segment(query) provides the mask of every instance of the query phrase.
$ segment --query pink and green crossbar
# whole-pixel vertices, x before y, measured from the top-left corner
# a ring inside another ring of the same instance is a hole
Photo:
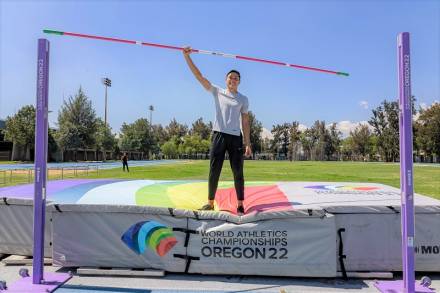
[[[192,49],[193,53],[205,54],[238,59],[269,64],[290,67],[299,69],[308,70],[324,73],[339,75],[344,76],[349,76],[348,73],[324,69],[313,67],[294,64],[287,63],[283,62],[264,59],[249,57],[226,53],[211,51],[196,49]],[[139,41],[108,37],[76,33],[70,32],[66,32],[46,29],[42,32],[49,34],[61,35],[74,37],[94,39],[99,40],[106,41],[117,42],[136,45],[147,46],[165,49],[179,50],[181,51],[185,48],[174,46],[154,43]]]

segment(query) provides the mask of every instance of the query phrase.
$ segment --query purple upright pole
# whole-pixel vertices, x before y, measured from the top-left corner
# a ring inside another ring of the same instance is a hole
[[[402,261],[403,281],[386,281],[376,282],[375,286],[382,292],[402,292],[406,293],[423,292],[435,292],[421,284],[415,284],[415,264],[414,241],[415,230],[414,213],[413,163],[413,149],[412,116],[411,90],[410,57],[410,47],[409,32],[399,33],[397,41],[398,67],[399,107],[400,162],[401,211],[402,253]]]
[[[47,158],[48,132],[48,88],[49,54],[49,41],[45,39],[38,39],[38,46],[37,81],[36,121],[35,148],[35,183],[34,206],[34,218],[33,233],[34,237],[33,252],[33,284],[40,284],[43,279],[44,261],[44,239],[45,217],[46,191]]]
[[[402,201],[401,217],[402,225],[402,255],[403,275],[404,289],[408,292],[415,292],[414,241],[414,203],[413,196],[414,192],[413,185],[413,155],[412,120],[411,86],[410,65],[410,46],[409,33],[402,33],[398,36],[399,92],[399,104],[400,112],[399,121],[400,143],[400,181]]]
[[[37,77],[36,117],[35,136],[35,171],[34,200],[33,245],[33,276],[25,275],[19,280],[8,286],[9,292],[24,292],[43,293],[52,292],[72,277],[70,273],[56,273],[48,272],[44,273],[44,241],[45,219],[46,195],[47,167],[48,135],[48,117],[49,61],[49,41],[45,39],[38,39]]]

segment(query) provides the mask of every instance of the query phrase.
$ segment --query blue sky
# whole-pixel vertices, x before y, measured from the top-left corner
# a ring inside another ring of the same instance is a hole
[[[395,99],[397,95],[396,58],[396,37],[399,32],[411,32],[412,73],[412,91],[420,103],[429,105],[440,98],[440,1],[177,1],[9,1],[1,0],[0,53],[0,119],[13,114],[23,105],[35,103],[37,38],[47,37],[51,42],[49,108],[54,111],[49,117],[52,126],[55,122],[63,99],[75,93],[81,85],[92,102],[98,115],[104,117],[104,88],[100,81],[105,75],[112,79],[112,86],[109,90],[108,116],[111,127],[117,132],[123,122],[132,122],[140,117],[149,117],[148,106],[154,104],[153,123],[168,124],[172,118],[189,125],[201,116],[205,121],[214,120],[214,106],[212,98],[198,83],[187,68],[182,55],[176,51],[74,38],[45,35],[41,31],[46,28],[64,31],[115,37],[180,46],[187,45],[200,49],[211,50],[349,72],[350,78],[213,56],[193,54],[193,59],[203,74],[213,83],[224,86],[224,73],[233,68],[241,71],[242,81],[239,90],[249,97],[251,109],[266,128],[271,129],[272,124],[297,121],[309,127],[316,120],[324,120],[328,123],[344,121],[340,127],[348,127],[357,122],[368,120],[372,110],[384,99]]]

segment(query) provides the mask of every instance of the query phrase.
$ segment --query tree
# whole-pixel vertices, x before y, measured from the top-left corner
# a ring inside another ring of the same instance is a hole
[[[193,123],[190,132],[191,135],[197,135],[201,137],[201,139],[209,139],[212,129],[212,124],[211,122],[207,123],[207,124],[203,122],[203,118],[199,118]]]
[[[91,102],[80,87],[77,93],[74,97],[70,96],[68,100],[65,100],[58,115],[58,122],[59,130],[57,133],[57,141],[62,151],[69,149],[79,149],[94,148],[96,144],[96,135],[98,127],[96,114]]]
[[[251,146],[254,156],[256,152],[261,152],[262,146],[261,134],[263,127],[261,122],[256,119],[255,114],[254,115],[252,111],[248,111],[249,115],[250,135],[250,138]]]
[[[336,123],[332,123],[329,130],[329,139],[328,146],[326,149],[326,154],[328,158],[329,159],[330,159],[336,155],[336,157],[339,157],[339,153],[341,146],[341,138],[342,134],[338,129],[337,131]]]
[[[306,159],[313,160],[315,160],[316,156],[315,157],[316,151],[315,153],[316,146],[318,142],[319,137],[316,136],[316,131],[311,128],[309,128],[305,130],[305,131],[301,133],[300,138],[301,144],[306,157]]]
[[[154,143],[152,146],[152,151],[154,154],[158,154],[161,150],[161,146],[165,143],[170,139],[167,132],[164,127],[160,124],[155,124],[157,125],[152,125],[152,134]]]
[[[294,160],[295,157],[298,151],[300,140],[301,131],[299,129],[299,121],[295,121],[290,124],[289,129],[289,145],[288,149],[289,157],[291,161]]]
[[[397,101],[389,102],[385,99],[380,106],[372,110],[373,117],[367,122],[374,128],[374,133],[377,137],[377,148],[383,160],[387,162],[396,161],[399,156],[399,105]],[[412,111],[412,115],[416,114],[416,110],[414,106],[416,100],[414,96],[411,97]]]
[[[318,160],[324,160],[324,159],[328,153],[327,149],[329,149],[329,140],[330,142],[328,130],[327,132],[325,121],[320,121],[318,119],[310,129],[311,133],[309,135],[313,136],[312,140],[316,141],[315,142],[314,147],[312,151],[314,154],[314,158]]]
[[[49,127],[48,130],[48,161],[53,161],[58,159],[59,158],[55,157],[54,156],[58,150],[58,148],[59,148],[55,138],[57,137],[57,130]]]
[[[270,138],[266,137],[262,140],[262,152],[264,153],[268,152],[269,149],[270,151],[272,144],[273,146],[273,142]]]
[[[399,107],[397,101],[389,102],[384,100],[380,106],[372,110],[373,116],[368,122],[373,128],[375,134],[378,138],[378,143],[377,147],[383,159],[387,162],[396,161],[399,155]]]
[[[340,132],[336,128],[336,124],[331,125],[330,132],[326,126],[325,121],[316,120],[314,124],[300,135],[300,139],[302,146],[307,158],[311,160],[330,160],[334,155],[338,151],[340,143]]]
[[[150,124],[146,118],[141,118],[130,124],[123,123],[121,130],[121,134],[119,142],[121,151],[139,151],[143,152],[147,154],[152,151],[155,145],[154,138],[152,134]]]
[[[420,116],[416,122],[415,127],[417,131],[417,135],[416,140],[418,146],[428,157],[432,157],[433,153],[440,157],[440,103],[435,103],[430,107],[425,110],[422,109],[420,112]]]
[[[341,151],[342,159],[345,160],[352,160],[353,158],[353,138],[350,136],[342,140],[341,145]]]
[[[35,139],[35,109],[33,105],[28,105],[23,107],[13,116],[8,116],[6,120],[5,137],[6,140],[13,142],[13,146],[12,159],[15,160],[17,156],[16,152],[18,146],[24,147],[25,153],[25,160],[31,160],[31,148],[33,147]]]
[[[206,154],[209,150],[210,144],[209,140],[204,140],[198,135],[188,135],[184,137],[183,136],[183,141],[184,142],[179,145],[179,153],[182,154],[192,155],[201,153]]]
[[[0,119],[0,142],[4,141],[5,129],[6,124],[4,123],[7,121],[3,120]]]
[[[181,138],[185,136],[188,132],[188,127],[185,125],[178,123],[174,117],[173,119],[166,128],[166,130],[169,138],[175,136],[179,138]]]
[[[161,146],[161,150],[165,157],[169,159],[173,159],[177,157],[178,151],[177,145],[174,143],[175,142],[171,140],[166,142]]]
[[[285,124],[281,124],[273,125],[271,132],[274,135],[272,147],[272,151],[276,154],[282,153],[286,159],[287,157],[288,150],[289,144],[289,131],[290,125],[287,123],[283,123]]]
[[[359,125],[352,131],[350,131],[350,135],[352,139],[352,153],[356,156],[361,160],[365,160],[369,159],[369,155],[372,153],[373,147],[372,134],[368,126],[369,125]]]
[[[105,162],[106,158],[105,151],[110,150],[114,150],[115,144],[116,146],[116,141],[115,137],[111,132],[111,128],[102,121],[102,119],[98,118],[97,121],[96,143],[96,148],[97,150],[102,152],[102,157]]]
[[[35,109],[33,105],[23,106],[13,117],[7,117],[5,124],[5,139],[14,143],[13,144],[12,159],[14,160],[18,159],[31,160],[35,142]],[[57,144],[54,138],[56,134],[56,130],[49,128],[48,131],[48,161],[53,160],[52,156],[58,148]],[[24,157],[20,156],[17,151],[18,147],[24,147]]]

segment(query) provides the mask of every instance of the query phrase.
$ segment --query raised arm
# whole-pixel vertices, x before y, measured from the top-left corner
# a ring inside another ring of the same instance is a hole
[[[202,85],[206,90],[210,90],[211,88],[211,83],[205,78],[204,78],[199,70],[193,62],[190,56],[190,55],[192,52],[192,51],[191,47],[185,47],[183,51],[184,57],[191,71],[196,78]]]

